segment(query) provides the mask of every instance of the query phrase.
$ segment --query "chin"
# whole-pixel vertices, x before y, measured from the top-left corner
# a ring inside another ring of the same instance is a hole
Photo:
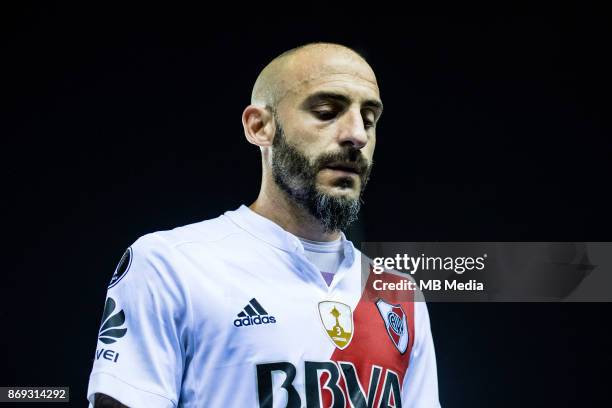
[[[327,186],[318,189],[319,192],[326,195],[336,197],[341,197],[356,200],[358,200],[359,196],[359,191],[354,187],[356,186],[351,187],[335,186]]]

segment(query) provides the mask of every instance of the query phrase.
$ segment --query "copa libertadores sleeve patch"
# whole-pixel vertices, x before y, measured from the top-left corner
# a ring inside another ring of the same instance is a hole
[[[113,287],[126,275],[130,268],[132,261],[132,250],[129,246],[121,258],[116,268],[108,286],[108,290]]]

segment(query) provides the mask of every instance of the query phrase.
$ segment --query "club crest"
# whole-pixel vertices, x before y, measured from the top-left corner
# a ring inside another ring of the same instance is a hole
[[[407,348],[409,340],[409,335],[406,315],[400,305],[393,305],[388,303],[381,299],[376,302],[376,305],[386,326],[387,332],[390,338],[400,353],[403,354]]]
[[[347,305],[339,302],[329,301],[323,301],[318,304],[319,314],[324,328],[328,336],[335,346],[341,350],[345,349],[349,345],[353,335],[353,320],[351,308]]]

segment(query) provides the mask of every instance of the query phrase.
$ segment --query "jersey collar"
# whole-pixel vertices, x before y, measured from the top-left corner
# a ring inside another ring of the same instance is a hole
[[[245,205],[241,205],[236,211],[228,211],[223,214],[240,227],[259,239],[279,249],[292,253],[304,253],[304,248],[298,237],[290,233],[269,219],[260,215],[253,211]],[[348,240],[343,232],[341,232],[341,238],[345,259],[351,264],[354,262],[355,250],[352,242]]]

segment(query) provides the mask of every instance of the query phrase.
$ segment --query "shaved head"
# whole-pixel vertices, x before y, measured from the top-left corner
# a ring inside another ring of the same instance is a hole
[[[308,229],[314,225],[317,232],[331,239],[357,218],[361,203],[361,196],[370,174],[376,141],[376,125],[381,115],[383,107],[375,74],[363,57],[348,47],[331,43],[311,43],[288,51],[275,58],[260,73],[253,87],[250,105],[245,108],[242,119],[247,140],[260,147],[262,158],[262,187],[255,208],[266,208],[270,217],[281,217],[280,224],[293,224]],[[301,231],[305,236],[318,237],[307,231]],[[288,213],[298,218],[282,216]]]
[[[287,51],[277,57],[266,66],[259,75],[253,87],[251,98],[251,104],[275,109],[284,97],[291,93],[296,92],[300,87],[324,75],[334,74],[339,71],[339,67],[343,67],[342,72],[346,72],[347,66],[353,74],[371,83],[377,87],[376,78],[373,71],[363,57],[350,48],[338,44],[328,43],[311,43]]]

